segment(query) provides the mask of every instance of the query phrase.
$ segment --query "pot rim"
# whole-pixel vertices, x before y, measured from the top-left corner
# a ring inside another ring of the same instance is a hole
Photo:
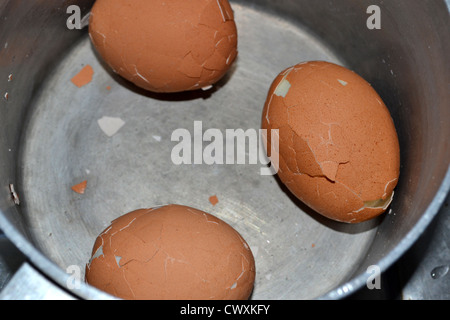
[[[439,188],[434,197],[421,217],[411,229],[395,247],[386,255],[376,263],[383,272],[390,268],[418,239],[424,232],[438,213],[450,190],[450,164]],[[368,273],[362,273],[352,277],[352,279],[340,285],[318,298],[321,299],[325,299],[336,300],[346,298],[360,289],[366,284],[368,277]]]

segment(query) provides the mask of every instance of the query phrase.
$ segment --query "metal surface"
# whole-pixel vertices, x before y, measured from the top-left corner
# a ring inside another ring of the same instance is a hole
[[[428,300],[450,300],[450,272],[445,272],[450,265],[450,195],[448,195],[444,203],[437,214],[428,227],[414,244],[403,254],[401,258],[386,270],[380,277],[380,289],[370,289],[364,287],[350,295],[348,299],[379,299]]]
[[[11,279],[8,284],[7,290],[0,291],[0,300],[18,300],[16,299],[25,300],[73,300],[76,298],[69,293],[54,285],[27,263],[24,263]],[[31,278],[34,281],[30,281]]]
[[[8,284],[11,278],[14,274],[20,267],[27,258],[18,250],[15,247],[3,233],[0,229],[0,292]]]
[[[408,300],[420,300],[425,299],[438,300],[450,300],[450,200],[448,196],[438,216],[433,221],[422,236],[402,258],[398,263],[399,277],[403,284],[402,294],[402,298]]]
[[[449,69],[448,58],[449,18],[446,3],[438,1],[392,1],[379,3],[383,14],[382,30],[366,29],[367,7],[377,1],[306,1],[261,1],[234,2],[239,34],[239,59],[227,77],[212,91],[165,96],[142,92],[110,73],[94,53],[85,32],[66,30],[65,4],[50,5],[37,14],[31,4],[20,1],[8,1],[0,6],[2,17],[0,30],[0,86],[10,93],[0,106],[5,112],[1,119],[0,179],[4,186],[4,196],[0,198],[0,227],[39,269],[61,286],[65,286],[69,276],[65,271],[68,266],[84,267],[96,236],[114,218],[133,209],[174,202],[193,206],[216,215],[233,225],[249,243],[256,257],[257,275],[253,299],[343,298],[363,287],[368,276],[365,272],[369,265],[377,264],[384,271],[410,247],[431,221],[445,198],[450,185],[448,136],[450,131],[444,120],[449,118],[448,97]],[[333,61],[346,65],[362,75],[375,87],[391,110],[399,135],[402,153],[402,171],[391,213],[380,219],[358,225],[347,225],[331,222],[310,211],[288,193],[275,177],[259,176],[260,165],[174,165],[170,158],[172,148],[171,133],[179,127],[194,133],[194,120],[203,120],[203,129],[247,129],[260,127],[260,114],[269,85],[279,71],[298,62],[312,59]],[[121,118],[126,124],[110,138],[102,132],[96,121],[104,116]],[[95,73],[92,82],[78,89],[69,80],[86,64],[92,64]],[[105,297],[91,287],[81,283],[72,293],[83,298]],[[88,179],[88,187],[84,195],[75,194],[69,186]],[[20,199],[20,207],[13,203],[8,185],[13,183]],[[219,203],[213,207],[207,198],[218,195]],[[23,19],[37,20],[33,27],[19,21]],[[78,38],[75,46],[67,46]]]

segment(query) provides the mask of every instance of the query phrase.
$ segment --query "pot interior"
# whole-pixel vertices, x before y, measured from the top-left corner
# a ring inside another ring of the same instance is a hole
[[[86,30],[67,30],[65,8],[54,8],[61,17],[51,25],[55,28],[38,34],[41,45],[24,36],[27,42],[21,50],[13,38],[33,31],[0,36],[1,58],[9,67],[2,66],[2,74],[12,74],[8,99],[1,102],[8,108],[18,107],[16,111],[9,110],[5,120],[15,120],[6,127],[2,148],[12,149],[4,159],[3,181],[14,183],[20,197],[20,206],[4,202],[2,229],[11,228],[34,248],[57,267],[56,281],[65,282],[65,269],[78,265],[82,277],[96,237],[117,217],[132,210],[174,203],[195,207],[217,216],[230,224],[246,239],[254,254],[257,273],[252,299],[304,299],[342,296],[365,283],[367,266],[376,264],[385,269],[411,244],[435,213],[440,203],[435,194],[447,193],[448,185],[442,187],[450,158],[447,138],[450,132],[443,119],[449,119],[448,96],[448,42],[442,41],[448,33],[448,12],[444,2],[429,3],[402,1],[386,4],[379,3],[382,14],[382,30],[369,30],[366,25],[368,2],[338,1],[232,1],[239,37],[239,56],[231,71],[212,90],[167,95],[150,93],[137,88],[111,72],[95,52]],[[389,213],[368,222],[352,225],[330,221],[309,209],[293,196],[275,176],[261,176],[260,169],[266,166],[263,162],[254,163],[219,165],[197,164],[175,165],[170,156],[177,142],[171,140],[172,133],[179,128],[189,131],[193,142],[207,129],[214,128],[225,134],[227,129],[258,130],[268,89],[275,76],[285,68],[306,60],[325,60],[346,66],[366,78],[379,93],[390,110],[400,138],[402,162],[400,180]],[[92,81],[79,89],[70,80],[87,64],[95,70]],[[106,117],[120,119],[123,125],[113,136],[106,135],[97,121]],[[84,194],[76,194],[70,187],[85,180],[88,184]],[[41,47],[57,35],[52,53]],[[9,2],[2,11],[11,13],[20,8]],[[42,19],[29,11],[22,18]],[[78,2],[86,12],[91,1]],[[208,199],[215,194],[219,201],[215,206]],[[86,286],[81,294],[88,296],[90,288]],[[27,77],[27,64],[33,65]],[[34,89],[22,94],[27,87]]]

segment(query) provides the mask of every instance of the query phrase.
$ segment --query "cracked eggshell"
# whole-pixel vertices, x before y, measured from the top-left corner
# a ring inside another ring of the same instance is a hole
[[[280,179],[294,195],[320,214],[337,221],[352,223],[360,222],[376,217],[385,211],[392,200],[393,192],[399,178],[400,158],[398,137],[390,113],[382,100],[369,83],[355,73],[341,66],[323,61],[311,61],[296,65],[285,70],[276,77],[269,90],[262,116],[262,129],[279,129],[279,166],[278,175]],[[271,134],[267,133],[267,150],[271,150]]]
[[[173,0],[169,1],[157,0],[97,0],[91,10],[89,26],[89,34],[93,44],[100,55],[115,72],[140,87],[153,92],[179,92],[209,87],[223,77],[234,61],[237,55],[237,31],[231,6],[227,0]]]
[[[255,262],[249,246],[237,231],[223,221],[209,214],[190,207],[178,205],[168,205],[153,209],[141,209],[126,214],[118,218],[97,237],[92,252],[92,256],[86,267],[86,282],[119,298],[140,300],[147,299],[217,299],[248,299],[252,291],[255,277]]]

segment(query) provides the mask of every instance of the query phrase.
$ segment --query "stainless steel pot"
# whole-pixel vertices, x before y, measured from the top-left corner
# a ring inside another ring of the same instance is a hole
[[[235,227],[249,243],[256,257],[257,275],[253,299],[340,299],[367,285],[369,266],[376,265],[382,272],[395,262],[416,240],[434,217],[450,188],[449,108],[450,44],[449,2],[442,0],[361,1],[334,0],[328,1],[250,0],[233,2],[239,33],[239,59],[227,77],[212,91],[170,95],[151,94],[137,89],[111,73],[97,56],[89,42],[86,30],[67,29],[67,6],[77,4],[84,16],[94,1],[4,0],[0,4],[0,190],[0,227],[29,260],[32,267],[68,294],[85,299],[111,298],[84,283],[69,289],[68,284],[73,278],[70,266],[84,267],[96,236],[116,217],[134,209],[174,202],[193,206],[219,216]],[[259,128],[261,111],[271,80],[283,69],[298,62],[315,59],[336,62],[353,69],[373,85],[391,111],[399,136],[401,148],[401,177],[389,213],[376,220],[357,225],[346,225],[329,221],[312,212],[292,197],[275,177],[259,175],[260,164],[175,166],[169,159],[174,144],[169,137],[176,128],[186,128],[192,132],[194,119],[203,121],[203,128],[239,129]],[[119,117],[126,123],[114,137],[104,136],[96,122],[103,116]],[[84,88],[74,87],[69,80],[87,63],[94,67],[94,79]],[[371,16],[370,5],[379,6],[381,15],[381,29],[369,29],[366,22]],[[69,186],[86,179],[89,185],[84,196],[73,193]],[[215,193],[220,202],[213,207],[207,198]]]

